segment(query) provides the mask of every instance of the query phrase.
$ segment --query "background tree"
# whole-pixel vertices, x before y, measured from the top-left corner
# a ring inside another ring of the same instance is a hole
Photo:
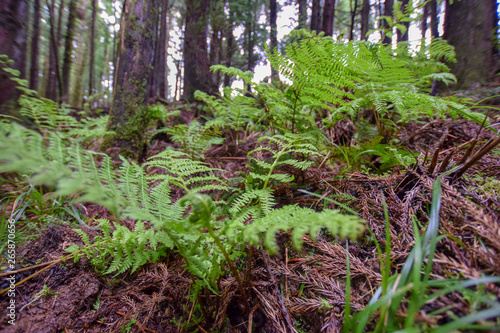
[[[323,11],[322,29],[320,29],[324,32],[326,36],[332,36],[333,34],[334,23],[335,17],[335,12],[336,0],[325,0]]]
[[[310,30],[319,32],[321,28],[321,1],[319,0],[312,0],[312,6],[311,19]]]
[[[450,64],[450,68],[457,78],[457,83],[456,88],[462,88],[467,89],[485,83],[496,74],[497,67],[495,53],[494,36],[496,32],[497,23],[496,0],[468,0],[466,1],[455,1],[451,4],[447,3],[446,9],[444,31],[444,37],[449,43],[455,47],[457,63]]]
[[[363,0],[362,4],[361,15],[361,30],[360,32],[361,36],[361,40],[367,40],[367,34],[369,30],[369,26],[370,6],[370,0]]]
[[[34,90],[38,90],[38,86],[39,68],[38,64],[39,60],[38,56],[39,52],[40,28],[40,0],[34,0],[32,32],[31,45],[30,70],[30,80],[29,85],[30,89]]]
[[[135,159],[139,159],[143,152],[145,130],[147,123],[147,111],[148,93],[147,88],[152,69],[151,64],[153,60],[154,50],[151,32],[155,26],[153,20],[155,0],[125,0],[121,22],[121,26],[116,75],[114,96],[108,123],[107,129],[116,133],[112,136],[108,136],[103,144],[102,148],[119,147],[121,155]]]
[[[208,92],[213,90],[211,86],[208,59],[207,28],[208,20],[207,16],[210,0],[186,0],[186,6],[184,40],[184,92],[183,96],[189,101],[194,101],[194,91],[199,90]]]
[[[383,16],[386,17],[382,19],[382,27],[384,28],[385,34],[384,32],[383,43],[386,44],[391,44],[392,42],[392,35],[391,26],[388,20],[391,21],[393,18],[393,0],[385,0],[384,5],[383,12]]]
[[[24,0],[2,0],[0,3],[0,54],[7,55],[10,59],[14,61],[12,68],[20,71],[21,78],[25,78],[27,36],[27,30],[26,25],[28,21],[28,3]],[[0,114],[15,114],[15,110],[17,105],[17,98],[19,95],[16,85],[5,72],[0,71]]]

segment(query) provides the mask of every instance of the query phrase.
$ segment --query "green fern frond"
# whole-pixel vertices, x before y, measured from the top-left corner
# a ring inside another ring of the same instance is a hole
[[[336,210],[326,210],[322,212],[317,212],[307,208],[301,208],[293,205],[289,205],[279,209],[274,210],[265,216],[255,220],[243,230],[243,240],[254,245],[262,245],[262,239],[264,239],[263,245],[267,248],[270,253],[274,253],[278,252],[279,248],[276,241],[276,235],[279,231],[292,229],[292,241],[296,249],[301,249],[303,242],[302,238],[308,233],[315,240],[321,229],[326,229],[333,237],[345,237],[358,238],[362,233],[364,228],[360,219],[355,216],[344,215]]]

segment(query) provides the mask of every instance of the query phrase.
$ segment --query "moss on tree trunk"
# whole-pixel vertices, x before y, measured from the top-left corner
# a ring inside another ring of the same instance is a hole
[[[120,147],[120,154],[128,158],[139,159],[142,155],[144,144],[144,136],[147,125],[147,112],[148,82],[150,78],[154,53],[153,42],[153,0],[127,0],[124,5],[124,10],[122,16],[115,85],[112,106],[108,123],[108,130],[115,131],[114,135],[107,136],[102,146],[103,150],[113,147]]]

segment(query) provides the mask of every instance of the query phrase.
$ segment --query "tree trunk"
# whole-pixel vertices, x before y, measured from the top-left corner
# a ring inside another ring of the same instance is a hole
[[[392,44],[392,26],[391,28],[389,24],[385,19],[382,21],[382,25],[385,31],[383,40],[383,44],[389,45]],[[384,5],[384,16],[385,16],[389,18],[393,18],[393,0],[385,0]]]
[[[77,4],[78,0],[71,0],[69,7],[69,13],[66,34],[64,54],[62,70],[62,90],[61,101],[65,102],[69,102],[69,97],[70,79],[72,60],[73,43],[74,35],[74,29],[76,18],[76,14]]]
[[[408,42],[408,34],[409,26],[410,26],[409,22],[401,22],[401,23],[405,28],[406,30],[403,32],[398,29],[397,30],[397,42]],[[409,1],[410,0],[402,0],[401,7],[401,11],[405,14],[407,14],[406,6],[408,5]]]
[[[34,0],[34,5],[33,28],[33,32],[31,46],[30,72],[30,81],[29,85],[30,89],[34,90],[38,90],[39,65],[38,62],[39,60],[38,55],[39,51],[40,29],[40,0]]]
[[[61,1],[59,9],[59,16],[57,28],[55,21],[55,8],[56,0],[53,0],[49,8],[50,41],[49,42],[49,70],[47,74],[47,88],[45,92],[45,97],[54,101],[58,101],[58,87],[59,89],[59,96],[61,91],[61,80],[59,68],[59,53],[58,53],[60,37],[60,24],[62,21],[62,17],[64,5],[64,1]]]
[[[72,80],[70,95],[70,106],[81,107],[83,106],[83,101],[85,82],[84,78],[87,67],[86,67],[88,56],[88,47],[89,39],[86,33],[88,32],[86,18],[88,0],[83,0],[80,4],[78,12],[78,17],[80,21],[78,29],[76,44],[77,48],[75,53],[74,66],[75,71]]]
[[[89,99],[93,94],[94,88],[93,83],[94,79],[95,61],[95,33],[96,27],[95,27],[97,11],[97,0],[92,0],[92,12],[90,28],[90,53],[89,76],[89,86],[88,93]],[[125,3],[124,6],[125,8]]]
[[[370,6],[370,0],[363,0],[363,2],[361,12],[361,40],[367,40],[367,34],[369,30],[369,26]]]
[[[186,0],[186,9],[184,41],[184,88],[183,97],[192,103],[194,100],[194,93],[197,89],[208,93],[211,91],[210,76],[208,61],[207,28],[207,15],[209,7],[209,0]]]
[[[325,34],[327,36],[332,36],[333,34],[334,23],[335,13],[336,0],[325,0],[325,2],[323,10],[323,19],[322,30]]]
[[[6,55],[15,63],[10,67],[20,71],[20,77],[25,78],[27,39],[27,27],[24,25],[27,24],[29,11],[27,2],[24,0],[2,0],[0,3],[0,54]],[[16,88],[17,84],[9,78],[11,76],[0,69],[0,114],[4,114],[17,115],[17,100],[20,94],[19,90]]]
[[[312,8],[311,19],[310,30],[313,31],[319,32],[321,28],[321,1],[319,0],[312,0]]]
[[[355,6],[351,7],[351,18],[349,34],[349,41],[352,41],[354,38],[354,33],[355,17],[356,19],[358,1],[356,0],[354,0],[354,5]],[[350,2],[352,5],[352,0]]]
[[[439,32],[438,28],[439,24],[439,21],[437,13],[437,0],[431,0],[428,4],[429,8],[429,12],[431,19],[431,34],[432,38],[436,38],[439,37]],[[496,14],[496,9],[495,12]]]
[[[497,24],[496,4],[496,0],[469,0],[465,1],[454,1],[453,4],[447,4],[446,11],[444,31],[444,37],[449,43],[455,47],[457,63],[450,64],[450,68],[457,78],[457,83],[456,88],[463,89],[473,88],[486,83],[494,76],[497,69],[493,38]]]
[[[102,149],[116,147],[120,148],[120,153],[124,156],[138,160],[143,155],[144,135],[147,124],[147,111],[148,93],[147,88],[152,69],[151,64],[153,60],[154,50],[151,31],[154,27],[154,23],[151,19],[155,0],[126,0],[124,4],[120,28],[120,35],[114,95],[107,128],[108,130],[115,131],[114,135],[105,138]]]
[[[211,20],[212,36],[211,36],[209,60],[210,65],[216,65],[221,63],[222,53],[222,40],[224,28],[226,22],[224,11],[224,2],[221,0],[212,1],[212,7],[210,12]],[[212,73],[211,71],[211,81],[214,88],[218,89],[220,82],[220,72]]]
[[[298,17],[298,29],[303,29],[306,27],[307,17],[307,1],[305,0],[297,0],[298,6],[298,12],[299,10]]]
[[[167,34],[167,24],[169,7],[168,0],[162,0],[161,17],[160,28],[159,51],[159,61],[158,65],[159,67],[157,71],[158,73],[158,96],[163,99],[167,98],[166,97],[167,89],[167,42],[168,39]]]
[[[270,0],[270,17],[269,15],[270,23],[270,47],[272,53],[278,47],[277,34],[277,5],[276,0]],[[274,68],[272,66],[271,73],[271,79],[273,80],[277,80],[278,78],[278,71]],[[299,23],[300,21],[300,16],[299,18]],[[300,7],[300,3],[299,1],[299,5]],[[299,9],[299,13],[300,15],[300,11]]]
[[[227,67],[231,67],[232,61],[232,56],[234,52],[233,44],[234,38],[233,32],[234,16],[234,10],[231,5],[230,7],[229,14],[229,18],[225,33],[227,42],[225,62],[225,66]],[[230,75],[225,75],[224,78],[224,87],[227,87],[231,85],[231,79]]]
[[[422,47],[424,47],[425,41],[425,37],[428,27],[427,20],[429,16],[429,4],[427,3],[424,7],[423,9],[421,25],[421,36],[423,41],[422,43]]]
[[[160,57],[160,36],[159,38],[160,33],[159,24],[161,21],[161,10],[158,10],[158,7],[155,7],[153,13],[154,20],[153,29],[151,33],[153,34],[154,56],[152,65],[155,70],[152,73],[149,84],[149,100],[151,100],[158,96],[159,67]]]

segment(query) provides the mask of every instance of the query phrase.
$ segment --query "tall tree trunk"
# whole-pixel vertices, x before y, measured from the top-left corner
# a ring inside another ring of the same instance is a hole
[[[27,31],[28,13],[29,13],[27,1],[23,0],[2,0],[0,3],[0,54],[6,55],[15,62],[11,67],[20,71],[20,77],[25,78],[27,39]],[[16,88],[17,84],[11,80],[11,76],[0,69],[0,114],[8,114],[17,116],[17,100],[20,94],[19,90]]]
[[[352,0],[350,1],[351,7],[351,17],[349,35],[349,41],[352,41],[354,38],[354,30],[355,20],[357,12],[358,0],[354,0],[354,4],[352,7]]]
[[[276,0],[270,0],[270,17],[269,15],[270,23],[270,46],[271,52],[274,52],[275,48],[276,50],[278,46],[277,35],[277,5]],[[278,72],[275,68],[271,68],[271,79],[274,80],[278,79]],[[300,21],[300,16],[299,18],[299,23]],[[299,1],[299,5],[300,7],[300,3]],[[299,13],[300,15],[300,11],[299,9]]]
[[[392,32],[388,22],[384,19],[382,22],[382,25],[385,31],[383,40],[383,44],[387,44],[388,45],[392,44]],[[393,0],[385,0],[384,5],[384,16],[391,18],[393,18]]]
[[[408,32],[410,24],[409,22],[401,22],[401,23],[405,28],[406,30],[403,32],[398,29],[397,30],[397,42],[408,42]],[[402,0],[401,3],[401,10],[404,14],[408,14],[406,8],[409,2],[409,0]]]
[[[457,83],[456,88],[460,88],[469,89],[488,82],[494,76],[497,69],[496,60],[494,53],[495,47],[493,39],[497,24],[496,4],[496,0],[469,0],[465,1],[454,1],[453,4],[447,4],[445,18],[444,37],[449,43],[455,47],[457,63],[450,64],[450,68],[457,78]]]
[[[207,29],[207,15],[209,7],[209,0],[186,0],[186,17],[184,39],[184,89],[183,96],[190,102],[194,102],[194,91],[199,90],[210,93],[211,89],[208,60]]]
[[[71,106],[79,107],[83,106],[84,89],[86,81],[83,79],[87,68],[88,48],[89,39],[87,35],[88,32],[86,18],[88,0],[82,0],[79,4],[79,9],[77,10],[79,22],[76,40],[77,49],[75,53],[74,66],[72,66],[74,69],[73,77],[71,78],[70,103]]]
[[[47,77],[47,88],[45,94],[47,98],[57,102],[58,92],[60,97],[61,89],[61,78],[59,68],[59,51],[58,53],[60,37],[60,26],[62,22],[62,18],[64,6],[64,1],[61,1],[59,9],[58,24],[56,28],[55,19],[55,8],[56,0],[53,0],[49,8],[50,41],[49,42],[49,69]]]
[[[226,37],[227,45],[226,50],[225,63],[226,67],[231,67],[232,63],[232,56],[234,52],[233,42],[234,40],[233,30],[234,18],[234,10],[230,4],[229,17],[229,18],[225,33]],[[224,78],[224,87],[228,87],[231,83],[231,79],[230,75],[225,75]]]
[[[224,4],[223,0],[214,0],[211,4],[211,8],[210,12],[212,33],[210,45],[209,61],[210,65],[216,65],[221,63],[222,55],[222,40],[225,23]],[[212,84],[214,88],[218,89],[220,82],[220,72],[212,73],[211,71],[211,78]]]
[[[335,15],[336,0],[325,0],[325,2],[323,10],[323,19],[322,30],[325,34],[327,36],[332,36],[333,34],[334,23]]]
[[[119,147],[121,155],[138,160],[143,155],[144,135],[147,124],[147,109],[148,95],[147,86],[152,70],[150,65],[153,61],[154,49],[151,32],[154,23],[151,18],[155,0],[126,0],[124,4],[120,28],[120,35],[114,96],[107,127],[108,130],[115,131],[114,135],[105,138],[102,148]]]
[[[78,0],[71,0],[69,7],[69,13],[66,34],[64,54],[62,70],[62,92],[61,101],[65,102],[69,102],[69,93],[70,77],[72,61],[73,42],[74,36],[74,29],[76,18],[76,14],[77,4]]]
[[[363,2],[361,12],[361,40],[367,40],[367,34],[369,30],[369,26],[370,8],[370,0],[363,0]]]
[[[437,13],[437,0],[431,0],[428,4],[429,8],[429,12],[431,19],[431,34],[432,38],[436,38],[439,37],[439,32],[438,28],[439,24],[439,21]],[[496,9],[494,12],[496,13]]]
[[[312,8],[311,19],[310,30],[313,31],[319,32],[321,28],[321,1],[319,0],[312,0]]]
[[[158,74],[158,96],[164,99],[166,98],[167,88],[167,39],[168,41],[167,32],[168,26],[167,24],[169,7],[168,0],[163,0],[161,10],[160,34],[159,45],[159,57],[158,66],[159,66],[157,70]]]
[[[160,32],[159,24],[161,21],[161,12],[161,8],[155,7],[153,13],[153,18],[151,18],[154,22],[153,26],[153,30],[151,33],[153,34],[154,56],[152,65],[155,70],[153,72],[150,78],[149,87],[149,100],[153,99],[157,96],[159,91],[158,88],[159,75],[158,70],[159,72],[160,52],[160,36],[159,38]]]
[[[307,17],[307,0],[297,0],[298,6],[298,29],[303,29],[306,27]]]
[[[39,51],[40,29],[40,0],[34,0],[34,6],[33,27],[31,47],[30,72],[30,81],[29,85],[30,89],[34,90],[38,90],[39,65],[38,62],[39,60],[38,55]]]
[[[93,84],[94,82],[95,60],[95,33],[96,27],[97,5],[97,0],[92,0],[92,12],[90,28],[90,53],[89,76],[89,87],[88,92],[89,100],[93,94],[94,88]],[[125,6],[127,4],[124,4],[124,8]]]
[[[423,40],[422,45],[423,48],[425,41],[425,37],[428,27],[427,20],[429,16],[429,4],[427,3],[424,7],[423,9],[421,25],[421,36]]]

